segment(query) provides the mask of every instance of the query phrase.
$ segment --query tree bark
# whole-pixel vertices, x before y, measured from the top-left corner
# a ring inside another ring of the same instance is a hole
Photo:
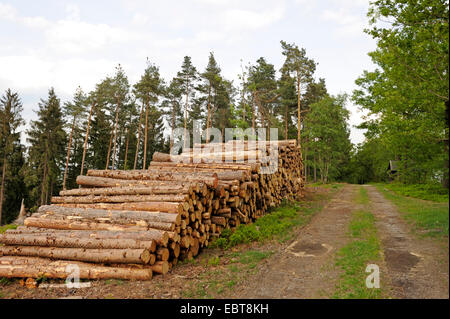
[[[2,175],[0,191],[0,225],[2,225],[2,212],[4,197],[5,180],[6,170],[7,161],[6,152],[3,159],[2,171]]]
[[[184,206],[189,203],[169,202],[129,202],[127,203],[107,203],[85,204],[57,204],[64,207],[83,208],[94,208],[116,210],[146,211],[151,211],[173,213],[182,213],[186,206]]]
[[[87,143],[90,129],[91,117],[95,102],[93,102],[90,109],[88,121],[86,134],[84,143],[82,161],[81,166],[81,170],[80,175],[83,175],[84,166],[86,153],[87,147]]]
[[[11,229],[6,232],[6,234],[36,234],[54,236],[62,236],[74,238],[85,238],[87,237],[97,239],[133,239],[141,241],[155,241],[158,245],[166,246],[169,239],[169,232],[156,229],[150,229],[143,231],[128,231],[114,230],[116,231],[98,230],[74,229],[41,228],[26,226],[21,226],[16,229]]]
[[[136,169],[138,156],[139,152],[140,141],[141,127],[142,118],[144,107],[144,101],[143,101],[140,113],[138,129],[137,141],[136,146],[136,151],[135,156],[133,169]]]
[[[88,170],[87,176],[112,178],[128,180],[160,180],[167,176],[175,176],[179,175],[181,179],[187,180],[192,177],[210,177],[214,178],[216,177],[221,180],[237,180],[244,181],[250,178],[250,174],[242,170],[226,170],[220,171],[208,170],[210,171],[202,170],[198,171],[192,170],[186,170],[175,168],[170,169],[154,168],[150,167],[148,170],[142,171],[117,171],[95,170]]]
[[[188,185],[184,186],[180,185],[162,185],[158,186],[136,187],[120,187],[98,188],[74,189],[72,190],[60,191],[60,196],[75,196],[98,195],[146,195],[169,194],[188,194],[193,193],[194,187]]]
[[[66,161],[65,169],[64,173],[63,184],[63,190],[67,189],[66,188],[66,181],[68,168],[70,153],[72,140],[76,117],[74,116],[70,134],[69,139],[67,154]]]
[[[80,279],[107,279],[142,280],[150,280],[152,277],[152,270],[148,268],[141,269],[133,268],[99,266],[91,264],[72,261],[53,261],[49,259],[32,257],[13,257],[5,256],[0,258],[0,277],[4,277],[13,278],[17,277],[32,278],[39,278],[43,276],[49,278],[66,279],[69,274],[66,270],[66,266],[75,264],[79,267],[80,273],[79,272]]]
[[[165,185],[171,185],[167,182],[176,182],[183,185],[189,184],[193,182],[203,183],[211,187],[215,188],[218,184],[218,180],[217,176],[211,177],[207,177],[199,175],[194,175],[194,176],[174,174],[170,175],[163,176],[162,175],[156,176],[154,180],[129,180],[106,178],[101,177],[81,176],[77,176],[77,184],[85,186],[94,187],[104,187],[127,186],[141,186],[146,185],[150,186]]]
[[[147,154],[148,128],[148,115],[149,103],[149,99],[147,95],[146,111],[145,116],[145,131],[144,144],[144,148],[143,165],[143,169],[145,169],[146,168]]]
[[[35,246],[0,246],[0,253],[4,255],[15,256],[40,257],[56,259],[70,260],[101,263],[128,263],[147,264],[150,259],[150,252],[145,249],[95,249],[73,248],[45,247]]]
[[[301,145],[301,100],[300,95],[301,97],[300,84],[300,78],[299,71],[297,71],[297,95],[298,113],[298,144]]]
[[[119,109],[120,101],[118,96],[117,98],[117,103],[116,114],[114,130],[114,138],[113,142],[114,144],[113,151],[112,168],[114,171],[115,165],[116,156],[117,142],[117,129],[118,125]]]
[[[210,107],[211,89],[211,82],[209,82],[208,100],[207,113],[207,120],[206,125],[207,123],[206,130],[206,143],[209,143],[209,138],[210,138],[209,134],[209,130],[210,112]]]
[[[71,216],[79,216],[92,219],[97,218],[104,218],[102,219],[112,218],[134,220],[143,220],[152,222],[173,223],[179,226],[181,219],[180,214],[167,213],[161,212],[139,211],[110,210],[92,209],[72,208],[53,205],[46,205],[39,208],[38,212],[42,214],[55,214]]]
[[[73,248],[100,249],[146,249],[152,253],[156,250],[156,241],[144,241],[133,239],[104,239],[87,237],[77,238],[65,236],[62,234],[40,234],[6,234],[0,235],[0,243],[7,245],[37,246],[48,247]]]

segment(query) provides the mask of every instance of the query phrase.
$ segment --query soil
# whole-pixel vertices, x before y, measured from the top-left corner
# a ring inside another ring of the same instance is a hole
[[[250,280],[233,291],[233,296],[237,298],[272,298],[293,299],[316,298],[329,298],[333,293],[339,273],[334,264],[334,254],[349,241],[346,234],[352,213],[359,206],[354,204],[354,200],[358,186],[348,185],[340,189],[322,210],[314,216],[308,225],[298,231],[294,239],[284,247],[267,262],[261,266],[257,276],[259,280]]]
[[[368,186],[367,189],[371,204],[371,209],[376,219],[376,224],[378,231],[378,235],[382,243],[387,271],[386,277],[391,288],[391,297],[396,298],[416,299],[421,298],[449,298],[449,259],[448,238],[445,242],[431,238],[420,238],[411,231],[411,225],[407,224],[402,218],[394,204],[384,198],[382,194],[373,186]]]

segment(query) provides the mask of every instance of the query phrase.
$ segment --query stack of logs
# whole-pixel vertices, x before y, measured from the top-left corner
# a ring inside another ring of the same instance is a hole
[[[25,219],[23,225],[0,236],[0,273],[0,277],[28,277],[67,278],[67,265],[77,264],[80,270],[80,278],[99,279],[109,278],[147,280],[155,273],[164,274],[181,259],[193,258],[225,229],[252,222],[285,199],[294,199],[302,196],[303,185],[301,151],[294,140],[274,142],[264,142],[264,148],[251,142],[231,142],[219,144],[197,144],[176,157],[156,152],[148,170],[88,170],[87,176],[78,176],[79,189],[63,190],[58,197],[52,197],[52,205],[41,206],[36,213]]]

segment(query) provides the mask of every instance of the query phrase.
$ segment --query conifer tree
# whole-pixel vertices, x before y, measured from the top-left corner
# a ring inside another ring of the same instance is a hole
[[[28,169],[28,184],[30,187],[30,197],[34,205],[43,205],[49,203],[52,195],[58,191],[62,183],[61,178],[65,153],[66,134],[63,128],[64,126],[63,116],[60,104],[60,100],[52,87],[49,91],[47,100],[41,99],[37,113],[38,119],[31,122],[31,128],[27,131],[29,138],[26,140],[30,143]]]
[[[20,125],[24,124],[21,114],[23,109],[21,101],[17,93],[13,93],[9,88],[0,99],[0,162],[1,166],[0,203],[0,226],[3,219],[3,207],[5,206],[8,217],[17,211],[17,207],[16,202],[9,195],[23,196],[24,189],[22,184],[17,179],[21,164],[23,164],[23,148],[20,142],[20,133],[18,129]],[[4,219],[9,222],[9,217]],[[5,204],[5,198],[7,199]]]

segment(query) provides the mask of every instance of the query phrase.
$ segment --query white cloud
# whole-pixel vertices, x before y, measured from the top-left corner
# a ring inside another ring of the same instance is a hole
[[[251,10],[247,10],[233,9],[225,11],[222,16],[222,22],[226,29],[231,30],[253,29],[257,29],[262,27],[267,26],[279,20],[283,17],[285,11],[283,6],[278,6],[276,7],[267,9],[261,12]]]
[[[67,4],[65,10],[66,8],[66,13],[68,14],[67,18],[71,20],[80,20],[80,11],[79,7],[75,4]]]
[[[14,20],[16,16],[16,12],[15,8],[8,4],[6,4],[0,3],[0,18],[3,19],[7,20],[12,21]]]
[[[324,11],[321,16],[323,20],[335,23],[337,25],[335,29],[335,34],[341,36],[357,36],[362,34],[364,29],[367,25],[367,20],[363,14],[361,14],[361,11],[355,12],[344,6],[338,9],[334,10],[329,9]]]
[[[85,53],[94,50],[104,49],[111,45],[120,44],[133,39],[134,35],[119,28],[115,28],[105,24],[92,24],[80,21],[68,20],[60,20],[45,31],[45,36],[50,47],[60,52],[73,53]]]

